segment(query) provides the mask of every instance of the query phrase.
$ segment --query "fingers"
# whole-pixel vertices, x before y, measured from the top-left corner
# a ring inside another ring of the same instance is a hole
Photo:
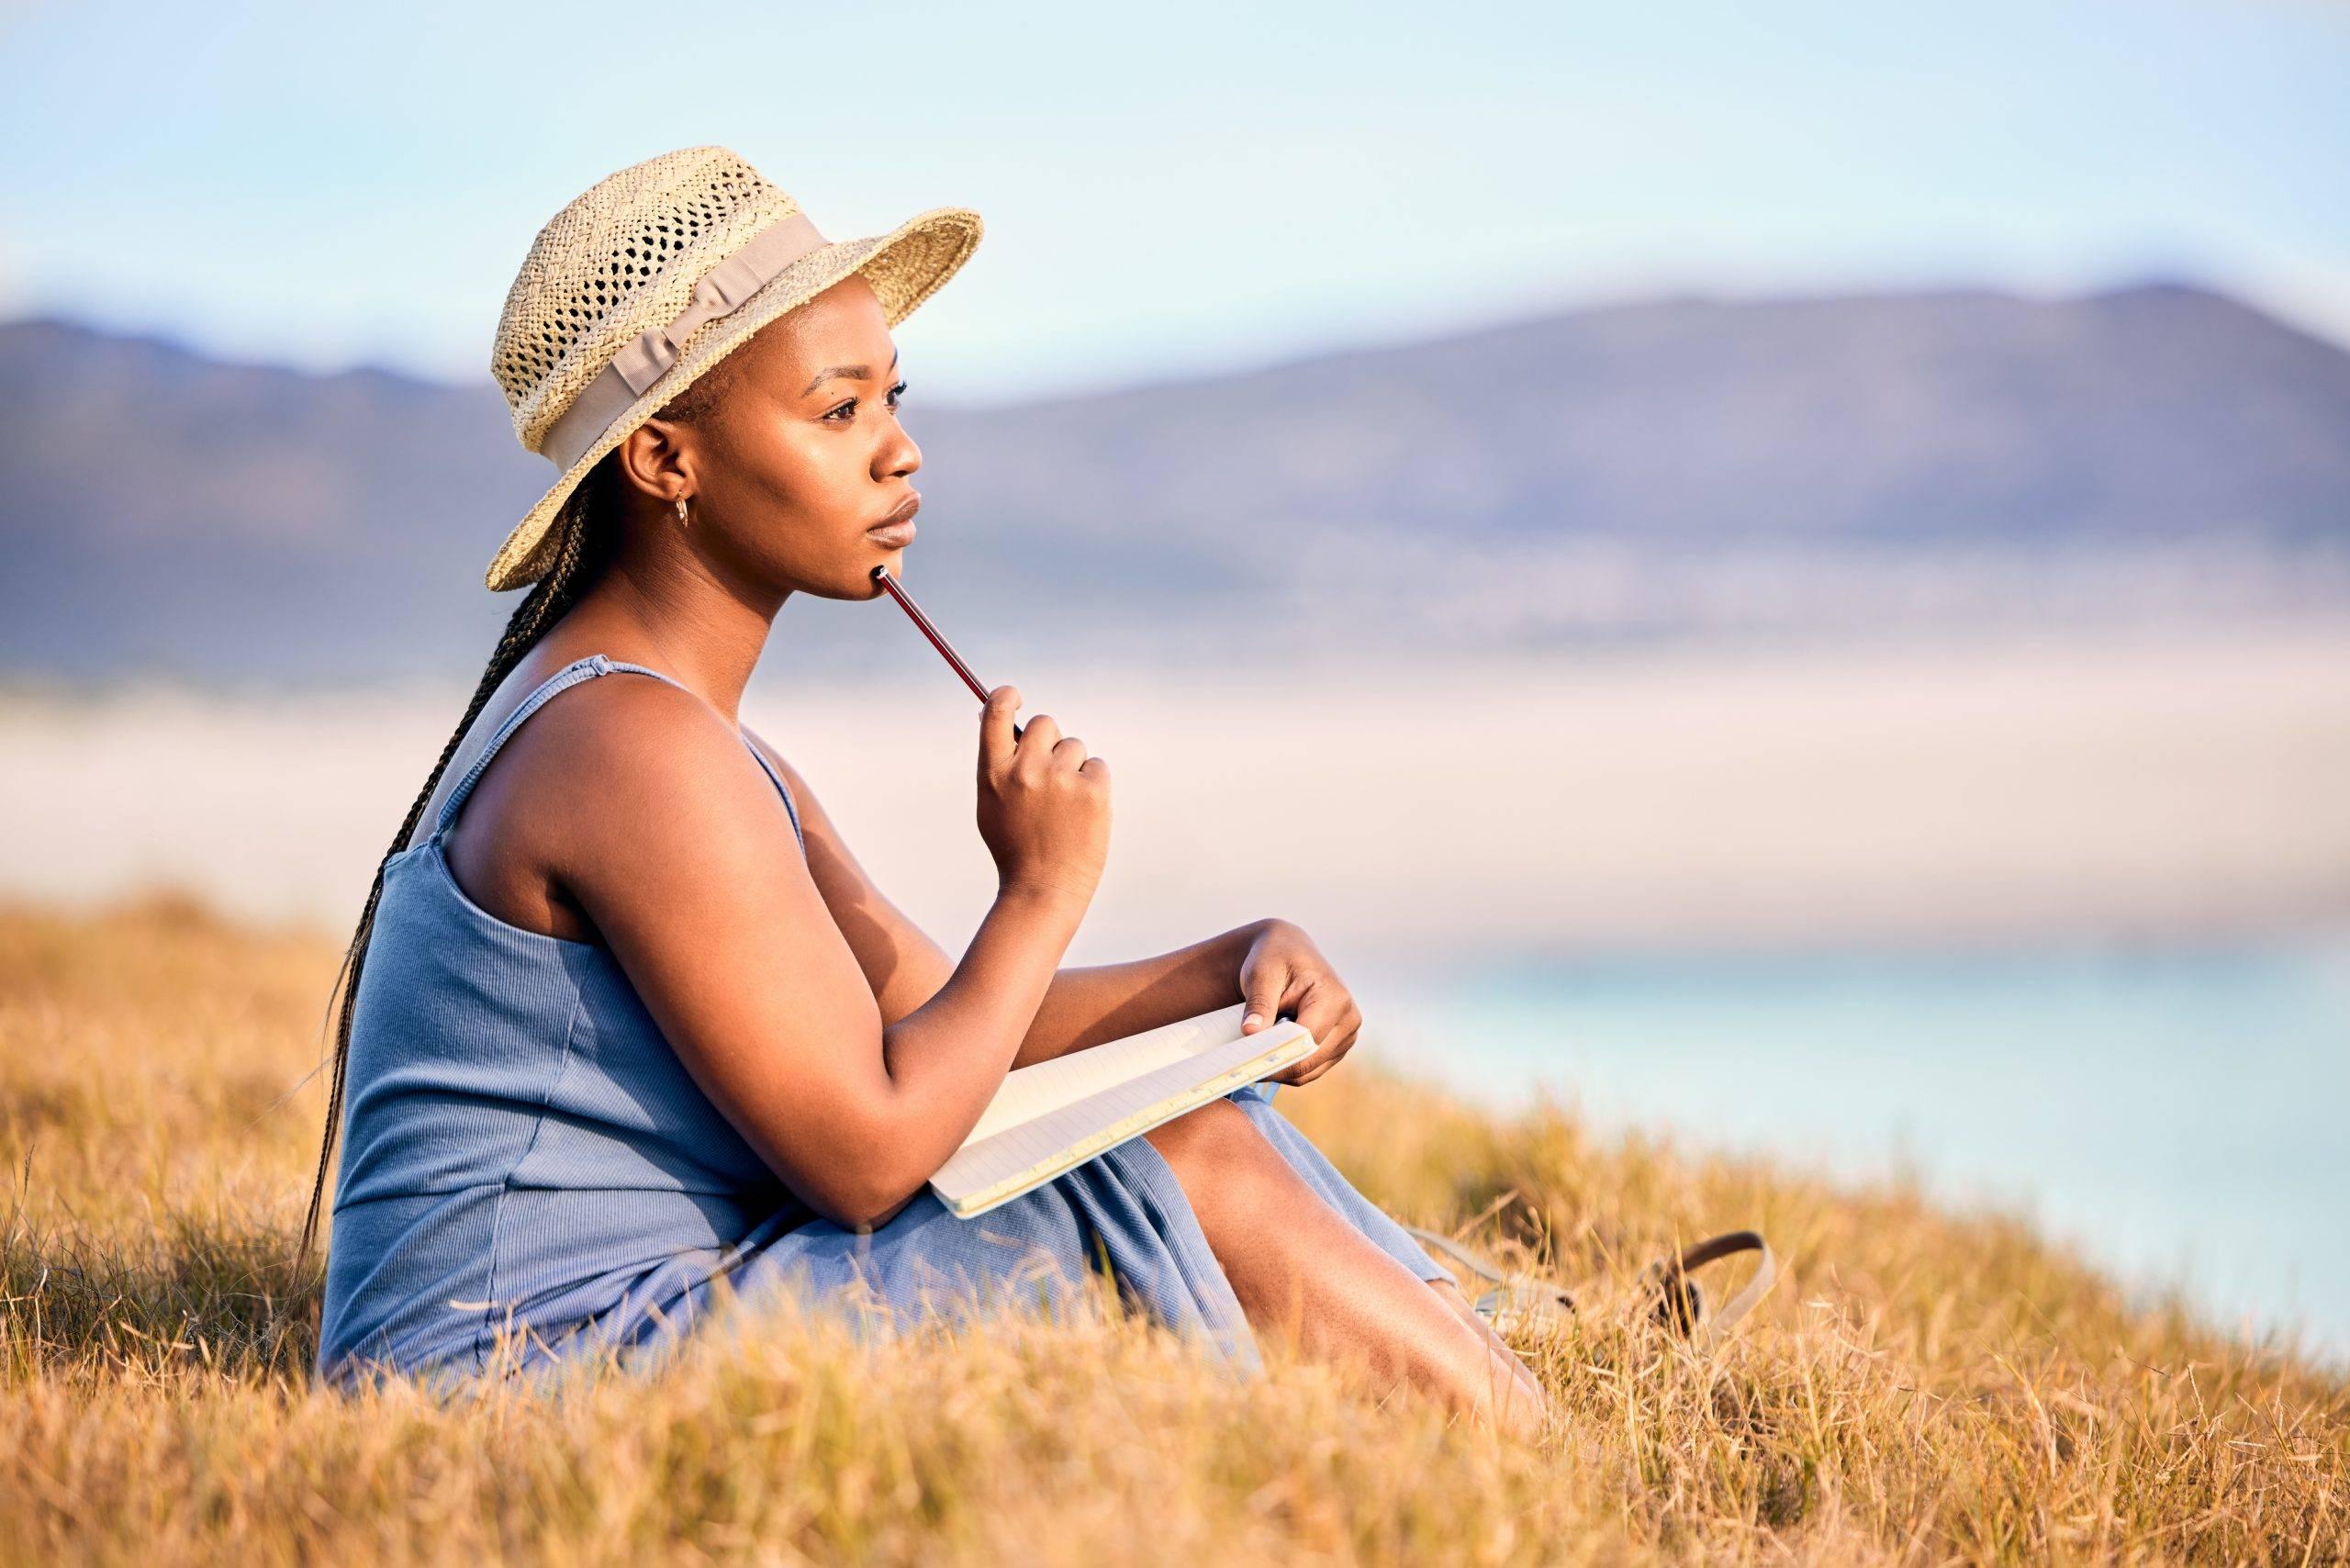
[[[1048,714],[1038,714],[1026,723],[1013,756],[1013,766],[1029,776],[1038,778],[1055,772],[1080,774],[1097,781],[1107,779],[1107,764],[1097,757],[1089,757],[1083,740],[1076,735],[1062,735],[1057,722]]]
[[[1013,722],[1022,703],[1018,688],[1008,684],[990,689],[982,710],[979,761],[982,777],[1000,781],[1016,769],[1034,778],[1056,770],[1078,773],[1098,785],[1107,785],[1110,766],[1100,756],[1089,756],[1080,737],[1061,735],[1058,724],[1049,714],[1038,714],[1022,726]]]
[[[1317,1058],[1341,1054],[1351,1044],[1361,1018],[1350,997],[1340,988],[1322,984],[1318,981],[1308,982],[1294,1015],[1314,1036],[1317,1043],[1315,1057],[1308,1058],[1308,1065]]]
[[[1244,998],[1246,1003],[1242,1025],[1242,1034],[1250,1034],[1270,1025],[1277,1018],[1292,972],[1286,963],[1269,958],[1251,971]]]
[[[991,778],[1001,778],[1011,766],[1015,748],[1014,716],[1020,708],[1021,697],[1016,687],[1006,683],[990,690],[981,716],[980,763],[982,772]]]
[[[1048,714],[1040,713],[1026,721],[1013,757],[1013,767],[1017,774],[1032,782],[1039,781],[1053,769],[1053,753],[1062,738],[1057,722]]]
[[[1341,988],[1308,982],[1297,1007],[1295,1018],[1316,1040],[1316,1050],[1278,1077],[1280,1081],[1302,1086],[1314,1081],[1337,1063],[1354,1047],[1363,1018],[1349,994]]]

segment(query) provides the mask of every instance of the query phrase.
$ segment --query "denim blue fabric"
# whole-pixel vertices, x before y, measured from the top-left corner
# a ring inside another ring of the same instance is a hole
[[[882,1227],[856,1233],[820,1217],[784,1185],[690,1078],[608,948],[509,925],[468,899],[451,873],[443,844],[476,780],[517,727],[562,689],[614,671],[670,677],[592,654],[554,673],[506,719],[448,796],[431,836],[390,857],[355,1002],[316,1374],[343,1391],[385,1373],[461,1386],[493,1367],[508,1374],[559,1368],[573,1351],[609,1345],[629,1364],[650,1364],[708,1312],[721,1280],[746,1305],[788,1291],[807,1309],[844,1308],[861,1332],[883,1331],[926,1309],[959,1322],[1007,1308],[1059,1313],[1083,1274],[1106,1263],[1122,1294],[1166,1327],[1202,1338],[1243,1373],[1261,1366],[1257,1343],[1173,1171],[1147,1138],[1137,1137],[974,1220],[957,1219],[926,1188]],[[1230,1095],[1313,1189],[1420,1279],[1449,1278],[1400,1226],[1360,1195],[1271,1103],[1274,1086],[1257,1083]],[[804,838],[788,785],[745,741],[776,787],[804,854]]]

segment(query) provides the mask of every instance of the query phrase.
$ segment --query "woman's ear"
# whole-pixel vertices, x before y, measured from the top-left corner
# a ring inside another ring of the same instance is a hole
[[[628,492],[640,492],[654,504],[666,509],[673,504],[673,497],[693,493],[692,462],[678,422],[655,417],[630,432],[615,450],[618,470],[616,477],[624,502]]]

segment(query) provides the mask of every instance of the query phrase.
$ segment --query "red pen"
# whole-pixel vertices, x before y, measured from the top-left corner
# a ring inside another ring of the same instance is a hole
[[[984,704],[989,689],[980,683],[968,666],[898,583],[885,563],[873,566],[870,576],[889,592]],[[1015,740],[1021,736],[1024,727],[1015,722],[1013,730]]]

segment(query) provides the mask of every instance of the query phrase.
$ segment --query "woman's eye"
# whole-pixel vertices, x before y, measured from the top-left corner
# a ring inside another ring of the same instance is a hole
[[[824,413],[821,418],[836,422],[852,422],[858,399],[852,398]],[[895,409],[908,384],[901,380],[888,389],[889,406]]]

